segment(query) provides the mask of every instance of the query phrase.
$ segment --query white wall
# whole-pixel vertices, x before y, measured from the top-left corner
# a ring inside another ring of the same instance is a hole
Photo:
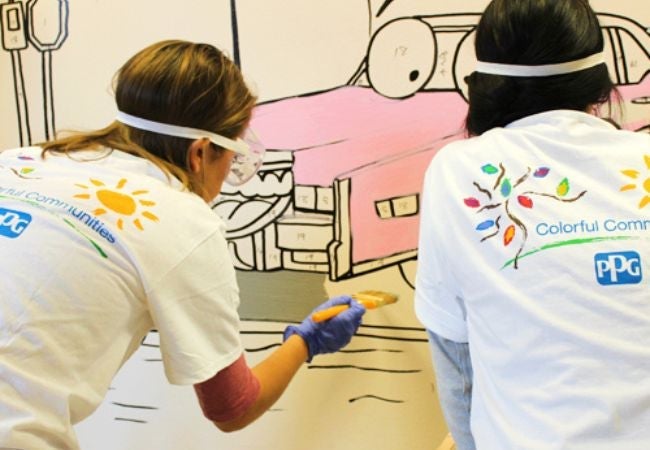
[[[145,345],[119,374],[97,414],[78,427],[81,442],[87,449],[191,449],[200,448],[309,450],[320,449],[434,449],[447,433],[437,402],[435,384],[424,335],[412,311],[412,291],[395,266],[347,281],[331,282],[325,276],[311,277],[328,296],[369,287],[400,293],[401,303],[370,314],[368,323],[378,328],[365,328],[363,333],[381,336],[356,338],[350,348],[367,351],[323,357],[323,365],[348,367],[338,370],[305,367],[276,408],[247,430],[233,435],[223,435],[202,418],[190,388],[169,387],[163,377],[155,334],[150,335]],[[488,2],[484,0],[449,2],[422,0],[238,0],[237,5],[241,67],[263,102],[332,89],[344,85],[360,66],[373,32],[387,21],[401,16],[480,12]],[[52,52],[54,107],[57,129],[91,129],[107,125],[116,113],[111,94],[111,78],[120,65],[137,50],[159,39],[178,38],[209,42],[233,54],[230,1],[226,0],[69,0],[69,35],[59,50]],[[0,149],[19,146],[21,133],[17,119],[15,80],[24,79],[33,143],[45,139],[41,62],[43,55],[32,47],[18,52],[0,51]],[[637,0],[592,0],[593,9],[630,16],[642,24],[650,25],[650,9]],[[281,331],[286,324],[280,321],[253,321],[242,324],[245,331]],[[247,348],[254,349],[279,340],[279,334],[254,334],[244,337]],[[246,354],[251,363],[264,356],[264,351],[251,351]],[[54,17],[41,17],[43,27],[51,27]],[[377,395],[384,400],[368,398],[357,400],[360,395]],[[389,3],[381,17],[376,17],[381,7]],[[15,64],[19,55],[22,61],[22,72]]]

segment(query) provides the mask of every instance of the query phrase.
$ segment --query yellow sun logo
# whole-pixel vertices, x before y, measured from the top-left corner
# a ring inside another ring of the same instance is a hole
[[[634,180],[639,180],[638,182],[627,184],[621,187],[619,191],[627,191],[637,189],[643,189],[642,196],[639,202],[638,208],[641,209],[650,204],[650,155],[644,155],[644,160],[648,174],[642,182],[641,173],[639,170],[631,169],[626,169],[621,171],[625,176]]]
[[[148,190],[138,190],[127,193],[121,192],[127,183],[126,179],[119,180],[114,189],[107,188],[104,182],[94,179],[89,180],[95,188],[95,196],[103,206],[94,210],[93,213],[97,216],[106,214],[109,210],[123,217],[119,217],[116,222],[117,227],[122,230],[124,226],[124,217],[129,217],[135,216],[132,221],[133,225],[140,230],[144,230],[141,220],[142,217],[157,223],[158,217],[149,211],[145,210],[139,211],[140,206],[145,207],[155,206],[156,203],[150,200],[142,199],[138,199],[135,197],[148,193]],[[75,198],[86,199],[91,199],[91,193],[81,193],[74,195]],[[74,184],[83,189],[90,190],[92,186],[81,184]]]

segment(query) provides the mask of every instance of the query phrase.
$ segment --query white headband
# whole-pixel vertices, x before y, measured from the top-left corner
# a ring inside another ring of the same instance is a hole
[[[603,51],[581,59],[576,60],[563,63],[542,65],[513,65],[478,61],[475,71],[482,73],[518,77],[543,77],[571,73],[589,68],[605,62]]]
[[[220,146],[239,154],[248,155],[250,151],[249,147],[242,139],[233,140],[209,131],[198,129],[185,127],[157,122],[148,120],[134,116],[118,111],[116,115],[116,120],[124,124],[143,130],[150,131],[166,135],[192,139],[199,139],[206,138],[216,145]]]

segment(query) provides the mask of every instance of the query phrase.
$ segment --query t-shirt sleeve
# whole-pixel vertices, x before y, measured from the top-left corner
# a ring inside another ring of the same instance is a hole
[[[449,243],[453,241],[453,228],[448,217],[450,208],[446,206],[446,193],[441,170],[442,164],[434,160],[427,171],[422,192],[418,254],[418,265],[416,279],[415,302],[415,311],[418,318],[426,328],[447,339],[457,342],[467,342],[466,316],[464,303],[458,289],[460,284],[449,260],[455,256],[449,249]]]
[[[244,352],[239,334],[240,320],[237,311],[239,304],[239,294],[234,267],[232,265],[224,236],[217,230],[193,250],[158,282],[147,294],[151,316],[160,338],[160,347],[166,376],[171,384],[193,384],[206,380],[235,361]]]
[[[193,385],[205,417],[216,422],[223,422],[233,420],[243,415],[256,401],[260,391],[260,383],[246,363],[245,359],[242,354],[234,363],[223,369],[209,380]]]

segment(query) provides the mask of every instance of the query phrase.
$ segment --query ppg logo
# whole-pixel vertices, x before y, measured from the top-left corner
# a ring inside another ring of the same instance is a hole
[[[601,253],[595,254],[595,268],[598,283],[602,285],[636,284],[641,282],[642,278],[641,261],[640,255],[636,252],[632,251],[626,251],[624,252]]]
[[[31,215],[23,212],[1,208],[0,209],[0,236],[4,236],[10,238],[17,238],[25,229],[30,223],[32,219]]]

